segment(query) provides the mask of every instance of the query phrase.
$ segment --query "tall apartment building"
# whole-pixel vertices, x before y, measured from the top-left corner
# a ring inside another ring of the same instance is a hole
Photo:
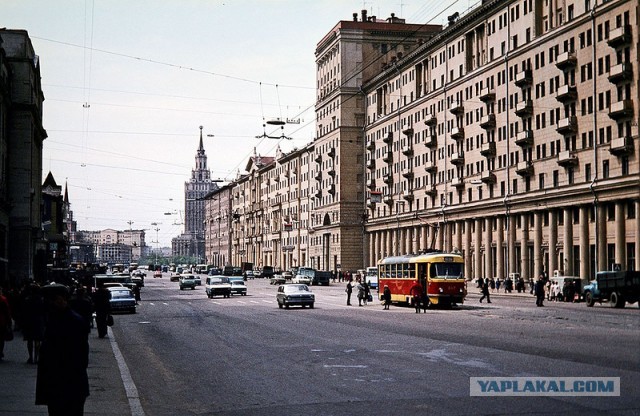
[[[640,170],[638,136],[638,2],[624,0],[572,3],[558,1],[489,0],[462,16],[453,15],[447,28],[407,24],[394,17],[382,22],[364,15],[360,21],[340,22],[317,44],[317,139],[305,148],[267,158],[254,155],[247,165],[247,173],[231,183],[233,221],[230,227],[230,257],[235,265],[242,261],[285,268],[298,265],[334,270],[354,270],[375,263],[385,256],[415,253],[431,248],[464,253],[466,277],[506,277],[508,273],[519,273],[526,279],[561,269],[567,275],[593,276],[596,271],[614,267],[640,270]]]
[[[40,63],[27,32],[23,30],[0,29],[0,283],[4,285],[19,285],[25,281],[44,278],[46,271],[46,243],[43,238],[41,213],[42,197],[42,147],[47,135],[42,123],[42,116],[44,97],[41,86]]]
[[[485,2],[433,38],[364,85],[366,95],[367,184],[371,192],[382,192],[382,204],[369,199],[369,258],[373,260],[390,255],[414,252],[431,247],[464,253],[467,277],[505,277],[507,273],[519,273],[526,279],[561,269],[568,275],[592,277],[597,270],[611,269],[615,264],[624,269],[640,269],[640,183],[638,151],[638,49],[638,2],[632,1],[583,2],[506,0]]]
[[[217,183],[212,180],[210,172],[207,166],[207,157],[203,146],[202,127],[200,125],[200,139],[195,158],[195,167],[192,171],[190,180],[186,182],[184,186],[185,194],[185,202],[184,233],[181,235],[172,239],[172,252],[176,255],[181,255],[192,256],[203,260],[205,256],[205,202],[204,197],[212,191],[218,189]]]
[[[91,245],[93,249],[93,255],[96,262],[103,263],[122,263],[137,262],[142,256],[146,256],[150,254],[150,248],[146,243],[144,230],[134,230],[136,229],[124,230],[107,229],[96,231],[77,231],[73,243],[78,246],[79,254],[73,258],[77,261],[87,254],[81,248],[83,244]]]

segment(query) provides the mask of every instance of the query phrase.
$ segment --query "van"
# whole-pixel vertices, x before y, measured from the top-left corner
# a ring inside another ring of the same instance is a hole
[[[366,280],[369,285],[370,288],[377,289],[379,288],[378,279],[378,272],[377,267],[373,266],[369,267],[367,267],[366,272]]]
[[[268,279],[272,278],[274,274],[274,270],[273,266],[263,266],[261,271],[260,273],[260,277],[263,278],[268,278]]]

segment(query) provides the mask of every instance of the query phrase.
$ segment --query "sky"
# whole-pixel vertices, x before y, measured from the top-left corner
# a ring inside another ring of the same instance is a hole
[[[164,247],[184,229],[184,182],[189,180],[194,167],[201,125],[210,174],[223,185],[242,173],[255,149],[259,155],[274,156],[278,145],[285,153],[313,142],[315,130],[315,46],[341,20],[350,20],[365,7],[370,15],[385,19],[392,13],[410,23],[446,24],[448,15],[474,7],[476,1],[462,0],[359,0],[239,0],[0,0],[0,27],[27,30],[40,61],[43,93],[45,97],[43,123],[48,135],[43,148],[43,180],[50,171],[60,186],[66,185],[78,230],[126,229],[145,230],[147,244]],[[300,122],[287,124],[283,132],[268,126],[265,133],[274,136],[284,134],[292,140],[260,139],[265,121],[281,118]]]

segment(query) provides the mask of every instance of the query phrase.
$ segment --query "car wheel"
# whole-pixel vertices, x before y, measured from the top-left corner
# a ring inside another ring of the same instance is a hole
[[[288,309],[289,309],[289,304],[285,304],[285,308]]]
[[[301,308],[305,308],[306,305],[305,304],[301,304]]]
[[[312,310],[314,307],[314,303],[312,303],[309,305]]]
[[[585,302],[587,307],[593,307],[595,303],[595,301],[593,295],[590,291],[587,291],[585,294]]]

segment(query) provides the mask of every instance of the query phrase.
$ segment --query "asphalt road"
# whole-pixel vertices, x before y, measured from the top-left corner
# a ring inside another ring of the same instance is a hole
[[[194,290],[181,291],[166,275],[161,279],[147,278],[137,315],[118,315],[113,335],[125,360],[146,415],[352,415],[472,415],[603,414],[637,415],[640,411],[640,310],[637,305],[615,310],[606,306],[547,302],[545,308],[537,308],[533,297],[494,296],[490,305],[478,303],[479,296],[472,288],[465,304],[453,310],[430,310],[425,314],[416,314],[412,308],[394,306],[386,312],[378,302],[362,307],[346,305],[343,284],[312,288],[316,296],[315,309],[278,309],[275,299],[276,288],[266,280],[248,280],[248,296],[207,299],[203,285]],[[620,397],[470,397],[470,377],[620,377]]]

